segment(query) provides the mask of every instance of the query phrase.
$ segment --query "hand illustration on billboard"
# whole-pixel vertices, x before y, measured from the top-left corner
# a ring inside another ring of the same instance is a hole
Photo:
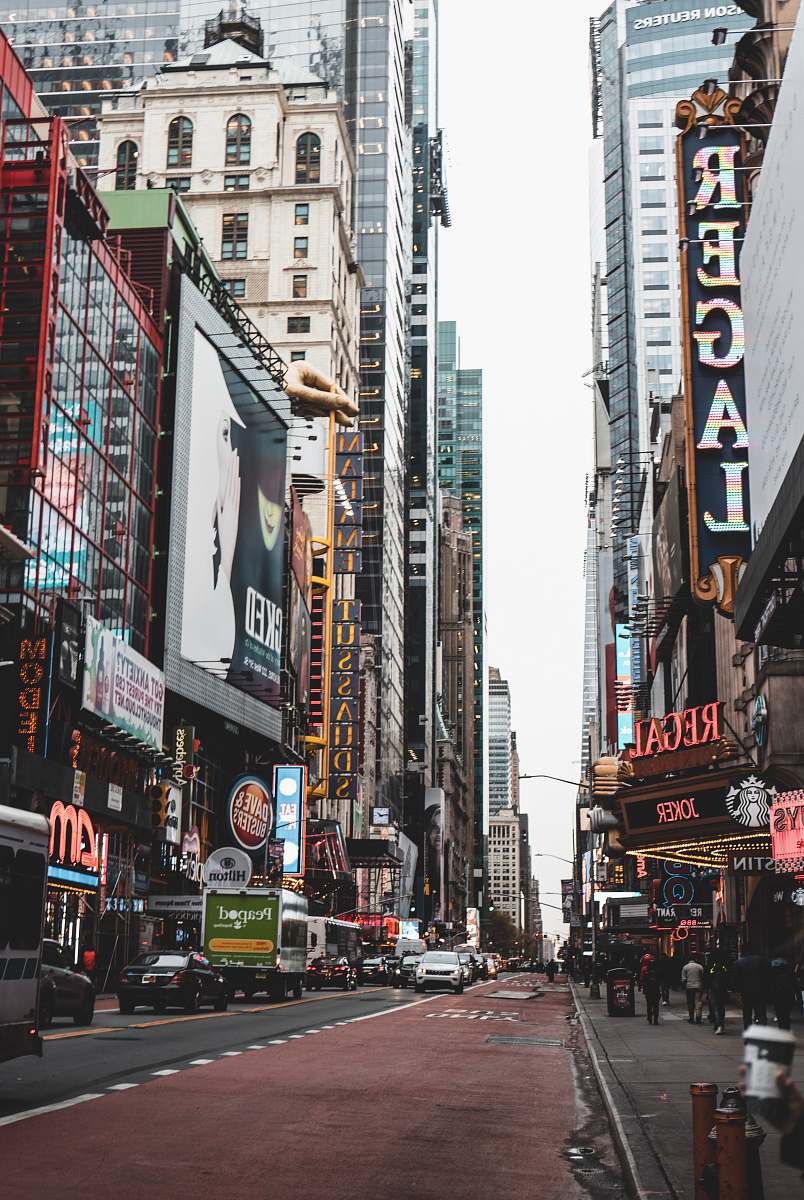
[[[231,442],[231,419],[225,412],[221,412],[219,420],[217,453],[219,474],[214,516],[220,559],[217,585],[221,586],[221,575],[225,576],[226,587],[230,585],[239,521],[241,484],[238,455]]]
[[[286,392],[293,402],[294,411],[302,415],[316,417],[327,417],[334,412],[336,424],[350,428],[359,411],[358,407],[343,391],[336,382],[324,375],[307,361],[300,360],[290,364],[286,370],[285,385]]]

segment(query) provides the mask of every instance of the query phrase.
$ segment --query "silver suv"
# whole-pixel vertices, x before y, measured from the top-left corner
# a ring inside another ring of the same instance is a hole
[[[424,955],[416,968],[415,977],[415,992],[423,992],[430,988],[439,988],[453,991],[456,995],[464,991],[464,973],[457,953],[450,951],[429,951]]]

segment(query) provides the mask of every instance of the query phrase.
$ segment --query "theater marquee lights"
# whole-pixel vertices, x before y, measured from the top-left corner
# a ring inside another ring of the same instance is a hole
[[[740,257],[747,220],[743,145],[744,133],[733,123],[740,105],[710,80],[676,108],[679,205],[682,315],[685,356],[685,391],[692,592],[698,601],[715,604],[722,614],[733,617],[734,596],[750,551],[748,440],[744,373],[745,331],[741,302]]]

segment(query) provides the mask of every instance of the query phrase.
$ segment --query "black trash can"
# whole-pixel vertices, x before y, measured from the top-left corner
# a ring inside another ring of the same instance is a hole
[[[635,1017],[635,1002],[634,979],[633,973],[629,970],[624,968],[616,968],[608,971],[606,979],[607,985],[607,1007],[608,1015],[614,1017]]]

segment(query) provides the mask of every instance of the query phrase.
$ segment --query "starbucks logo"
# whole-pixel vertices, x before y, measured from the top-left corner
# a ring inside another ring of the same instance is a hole
[[[775,786],[769,786],[760,778],[752,775],[728,791],[725,802],[728,812],[736,822],[746,827],[754,829],[764,828],[769,825],[769,806],[775,799],[777,794]]]

